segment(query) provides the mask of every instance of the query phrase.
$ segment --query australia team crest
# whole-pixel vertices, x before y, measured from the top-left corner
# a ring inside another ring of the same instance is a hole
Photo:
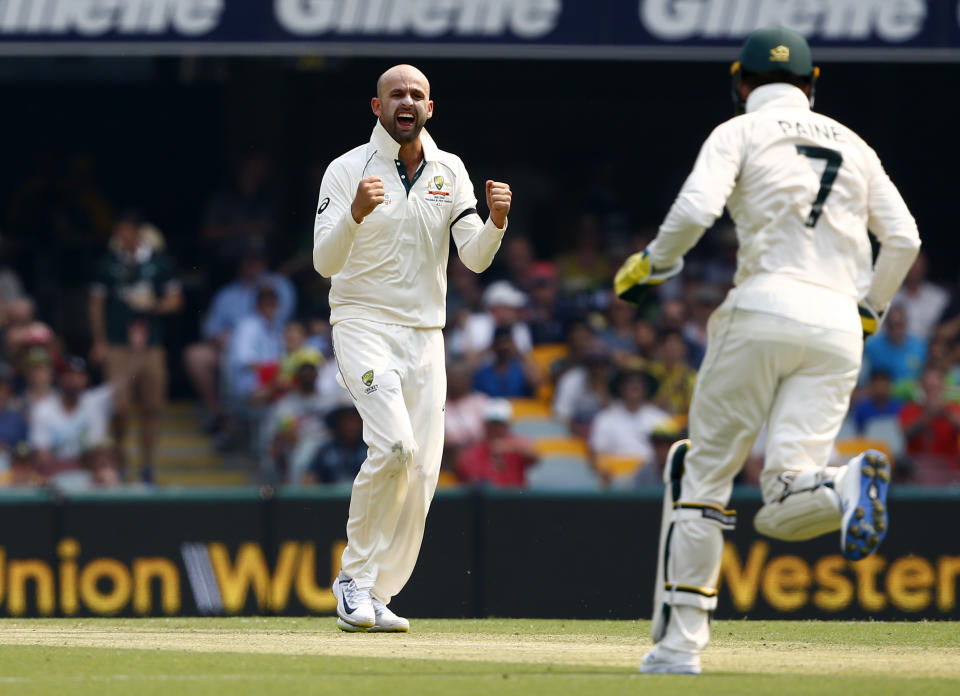
[[[450,195],[449,184],[442,175],[435,175],[430,181],[431,186],[428,186],[428,200],[441,205],[445,202],[451,202]]]

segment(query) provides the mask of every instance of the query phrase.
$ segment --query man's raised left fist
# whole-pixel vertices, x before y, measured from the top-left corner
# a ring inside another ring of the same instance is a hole
[[[506,223],[506,219],[511,207],[512,193],[508,184],[491,180],[486,180],[486,191],[487,205],[490,212],[490,218],[497,227],[502,229]]]

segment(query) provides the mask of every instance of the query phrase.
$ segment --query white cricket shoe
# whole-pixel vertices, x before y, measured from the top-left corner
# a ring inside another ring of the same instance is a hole
[[[409,621],[406,619],[397,615],[378,599],[372,598],[375,615],[375,624],[371,627],[362,627],[351,624],[338,617],[337,624],[339,629],[346,632],[409,632]]]
[[[355,581],[347,577],[341,572],[333,585],[333,593],[337,601],[338,626],[342,622],[357,629],[365,629],[375,625],[376,618],[370,590],[357,587]]]
[[[372,601],[375,613],[375,625],[367,630],[370,632],[409,632],[410,625],[409,621],[405,618],[398,616],[383,603],[374,597]]]
[[[653,649],[643,657],[640,667],[641,673],[656,674],[701,674],[701,668],[699,655],[691,655],[667,650],[656,644]]]
[[[850,560],[859,560],[873,553],[885,537],[889,524],[886,502],[891,474],[889,461],[883,453],[875,450],[867,450],[849,462],[841,484],[840,494],[842,502],[841,550],[844,557]]]

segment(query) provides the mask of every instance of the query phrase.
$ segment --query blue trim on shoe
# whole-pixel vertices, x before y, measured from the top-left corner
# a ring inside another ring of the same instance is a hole
[[[841,550],[844,557],[851,561],[861,560],[875,551],[886,536],[889,526],[889,518],[887,508],[887,496],[891,475],[891,468],[887,457],[879,451],[867,450],[850,462],[843,485],[843,517],[841,531]]]

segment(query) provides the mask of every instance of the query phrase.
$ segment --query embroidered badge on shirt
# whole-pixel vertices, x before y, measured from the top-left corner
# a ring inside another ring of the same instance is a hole
[[[439,205],[444,202],[450,203],[451,202],[449,190],[445,191],[443,190],[446,182],[443,176],[437,175],[432,178],[430,182],[432,184],[433,188],[428,187],[428,200],[436,203]]]
[[[369,370],[361,376],[362,383],[367,387],[364,393],[370,394],[378,389],[377,385],[373,384],[374,378],[374,374],[373,370]]]

